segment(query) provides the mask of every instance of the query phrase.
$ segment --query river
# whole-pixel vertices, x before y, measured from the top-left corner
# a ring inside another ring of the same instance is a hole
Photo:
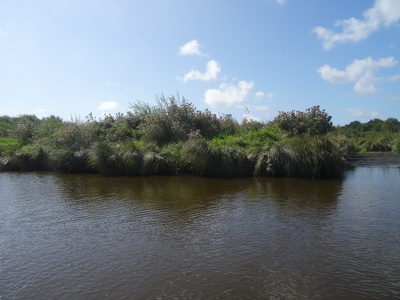
[[[400,167],[357,167],[347,171],[341,180],[308,180],[288,178],[252,178],[228,180],[193,177],[120,177],[110,178],[93,175],[82,175],[47,173],[0,173],[0,299],[396,299],[400,299]]]

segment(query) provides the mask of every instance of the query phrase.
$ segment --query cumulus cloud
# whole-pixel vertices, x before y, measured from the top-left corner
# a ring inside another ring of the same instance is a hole
[[[179,78],[185,82],[186,82],[190,80],[198,80],[207,81],[214,80],[216,79],[218,74],[221,70],[221,69],[217,61],[213,60],[212,60],[207,63],[206,67],[206,71],[203,73],[197,70],[192,70],[186,74],[184,75],[183,79]]]
[[[267,110],[270,108],[267,106],[256,106],[256,110],[261,111]]]
[[[100,104],[97,108],[97,109],[102,111],[111,110],[115,110],[119,108],[119,106],[117,102],[107,101],[109,102],[104,102]]]
[[[375,74],[380,68],[389,68],[394,66],[398,63],[393,57],[381,58],[374,60],[370,57],[362,60],[355,60],[343,70],[339,70],[328,65],[324,65],[317,70],[323,79],[331,83],[335,84],[354,83],[353,89],[356,93],[363,94],[376,94],[379,90],[375,87],[375,83],[382,81],[392,81],[400,79],[398,75],[390,77],[391,78],[376,77]]]
[[[180,47],[179,52],[180,55],[200,55],[202,54],[199,48],[200,48],[200,46],[197,40],[196,41],[195,39],[191,41],[186,43],[184,46]]]
[[[383,27],[393,26],[400,21],[400,5],[399,0],[375,0],[373,7],[363,12],[363,19],[360,20],[353,17],[345,20],[338,20],[334,25],[335,27],[339,27],[343,30],[337,33],[332,30],[321,27],[320,26],[313,29],[314,33],[321,39],[325,50],[329,50],[337,44],[339,43],[354,42],[358,42],[367,38],[371,34]]]
[[[261,91],[257,92],[254,95],[255,100],[259,101],[261,100],[265,100],[266,102],[270,102],[274,100],[276,97],[277,96],[275,92],[270,92],[267,94]]]
[[[371,118],[376,117],[380,114],[378,112],[370,110],[371,111],[364,110],[357,108],[348,108],[347,111],[349,113],[354,117],[367,117]]]
[[[260,91],[256,93],[255,94],[255,98],[258,99],[263,99],[265,96],[264,92]]]
[[[253,82],[239,81],[237,85],[231,85],[224,83],[220,84],[219,89],[210,89],[205,92],[205,102],[209,105],[214,108],[223,108],[230,107],[245,100],[250,91],[253,87]]]

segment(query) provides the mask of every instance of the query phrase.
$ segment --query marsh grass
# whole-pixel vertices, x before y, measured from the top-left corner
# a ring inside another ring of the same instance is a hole
[[[261,176],[273,176],[280,177],[284,176],[293,177],[318,178],[327,178],[340,176],[343,172],[346,165],[343,150],[323,136],[322,137],[298,138],[300,137],[290,139],[272,146],[269,150],[260,153],[256,161],[254,174]]]
[[[143,154],[135,147],[131,144],[127,145],[116,144],[108,142],[100,142],[93,144],[88,153],[88,162],[92,169],[100,174],[108,176],[131,175],[138,175],[143,161]]]
[[[46,165],[48,170],[51,171],[61,172],[68,173],[89,173],[93,172],[88,163],[88,150],[78,151],[73,151],[69,149],[49,149],[47,152],[47,160]]]
[[[251,175],[252,169],[250,162],[245,152],[239,149],[231,148],[225,145],[216,144],[201,138],[193,138],[184,144],[182,151],[183,165],[185,170],[192,174],[203,176],[222,177],[242,177]]]
[[[0,138],[0,157],[9,155],[20,147],[18,140],[10,138]]]
[[[36,146],[32,146],[28,147],[26,146],[17,150],[10,155],[1,158],[0,166],[0,170],[5,171],[42,171],[47,169],[46,164],[47,156],[45,152],[42,147]]]

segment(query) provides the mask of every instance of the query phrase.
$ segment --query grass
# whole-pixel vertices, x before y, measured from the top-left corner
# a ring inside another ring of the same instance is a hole
[[[20,147],[19,143],[17,139],[9,138],[0,138],[0,156],[4,156],[9,155]]]

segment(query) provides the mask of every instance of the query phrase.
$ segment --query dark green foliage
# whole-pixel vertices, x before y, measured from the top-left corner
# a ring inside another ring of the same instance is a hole
[[[49,116],[51,117],[44,118],[38,122],[37,123],[35,130],[33,134],[35,139],[46,138],[47,138],[54,134],[57,129],[63,126],[63,122],[61,118],[54,116]]]
[[[103,175],[109,176],[130,175],[136,175],[140,174],[143,161],[143,154],[131,144],[127,145],[114,144],[109,142],[98,142],[93,144],[89,151],[88,160],[90,166],[97,172]]]
[[[317,178],[327,178],[340,176],[342,174],[346,164],[342,150],[330,140],[326,137],[316,137],[302,138],[296,137],[276,144],[266,151],[261,153],[257,160],[255,170],[255,175],[278,176]]]
[[[84,150],[82,151],[78,151],[74,152],[69,149],[49,149],[47,153],[47,166],[48,170],[60,172],[71,173],[90,173],[92,170],[88,163],[88,151]]]
[[[16,119],[8,116],[0,116],[0,138],[4,138],[11,137],[12,135],[12,133],[16,127],[15,120]]]
[[[393,145],[392,150],[395,152],[400,152],[400,138],[396,139],[398,140],[395,140]]]
[[[14,152],[12,155],[3,157],[0,160],[0,171],[42,171],[47,169],[46,163],[47,159],[46,152],[41,147],[37,146],[32,146],[30,147],[25,147]]]
[[[252,169],[250,161],[247,157],[246,153],[238,149],[229,147],[225,145],[217,145],[207,141],[202,138],[192,138],[183,146],[182,155],[185,169],[190,173],[203,176],[224,177],[231,177],[248,176],[252,174]]]
[[[332,117],[327,114],[324,110],[320,110],[320,106],[314,106],[303,112],[299,111],[283,112],[279,112],[278,116],[274,118],[273,123],[279,128],[285,132],[289,137],[294,136],[299,136],[303,135],[308,134],[312,136],[324,134],[330,131],[333,126],[331,120]]]
[[[131,115],[125,116],[121,113],[117,113],[115,117],[111,115],[106,115],[103,120],[97,121],[98,120],[88,118],[88,122],[86,124],[87,129],[91,132],[91,138],[101,140],[112,142],[124,142],[133,138],[134,136],[134,130],[132,126],[136,125],[132,119]]]
[[[354,121],[344,126],[338,127],[336,130],[342,134],[346,135],[348,137],[361,136],[365,133],[369,132],[392,133],[400,132],[400,122],[395,118],[389,118],[385,121],[376,118],[369,121],[365,123],[361,123],[360,121]]]

